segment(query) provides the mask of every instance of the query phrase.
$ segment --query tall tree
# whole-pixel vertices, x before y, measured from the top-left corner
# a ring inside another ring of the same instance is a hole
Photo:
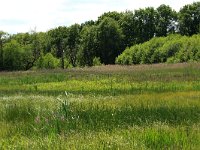
[[[123,15],[119,21],[119,23],[124,35],[124,50],[127,47],[129,47],[135,44],[137,42],[135,41],[136,37],[135,24],[134,15],[132,11],[125,11],[127,12],[123,13]]]
[[[81,34],[80,48],[79,55],[79,62],[81,66],[92,66],[93,64],[93,60],[96,55],[97,49],[97,27],[95,26],[86,26],[82,29]]]
[[[177,22],[177,14],[174,10],[173,11],[171,7],[163,4],[164,5],[160,5],[157,9],[156,27],[156,36],[167,36],[168,33],[175,33],[176,29],[176,26],[175,26]]]
[[[16,42],[20,44],[20,49],[22,49],[26,52],[22,54],[26,56],[27,57],[23,57],[24,59],[23,58],[24,69],[27,70],[33,67],[35,63],[40,56],[43,50],[42,51],[42,47],[41,38],[39,37],[39,33],[38,33],[34,30],[30,31],[32,32],[23,33],[19,33],[12,36],[12,39],[18,41]]]
[[[66,27],[60,27],[53,29],[49,31],[48,30],[48,34],[50,38],[51,47],[53,50],[53,47],[55,47],[56,55],[56,57],[61,58],[61,63],[63,70],[64,68],[64,48],[65,50],[64,46],[66,42],[66,40],[68,37],[68,28]]]
[[[115,62],[115,58],[121,53],[123,49],[122,45],[123,35],[119,25],[118,24],[114,19],[107,17],[105,18],[104,18],[98,26],[98,32],[97,36],[98,44],[98,50],[97,54],[99,58],[100,57],[102,63],[107,64],[114,64]]]
[[[191,36],[191,35],[199,33],[200,29],[200,2],[195,2],[192,4],[186,5],[182,8],[181,9],[179,13],[179,29],[181,34],[183,35],[187,35]]]
[[[156,12],[153,7],[148,7],[148,8],[137,10],[136,10],[134,15],[135,20],[135,24],[136,38],[137,36],[136,41],[138,43],[142,43],[149,40],[150,39],[155,36],[156,26]]]
[[[37,34],[37,39],[38,39],[40,43],[40,47],[43,53],[45,54],[51,52],[51,41],[50,36],[46,33],[48,32],[40,32],[38,33]]]
[[[81,30],[86,26],[91,26],[95,25],[95,22],[92,20],[88,21],[87,21],[81,24],[80,27],[81,25]]]
[[[3,45],[5,44],[6,40],[8,34],[2,31],[0,31],[0,70],[3,70]]]
[[[97,24],[101,23],[104,19],[108,17],[113,19],[118,22],[120,20],[123,15],[123,13],[120,13],[116,11],[111,11],[107,12],[98,17]]]
[[[68,33],[67,42],[66,44],[68,45],[65,45],[66,49],[66,53],[68,59],[69,57],[69,60],[73,67],[75,67],[77,64],[77,56],[79,48],[80,38],[81,26],[79,24],[75,24],[73,25],[68,28]]]
[[[27,50],[26,49],[26,53],[30,52],[29,53],[26,57],[30,59],[25,59],[26,62],[24,63],[26,64],[25,69],[27,70],[33,67],[34,65],[34,64],[40,56],[42,52],[41,43],[40,39],[39,38],[39,34],[35,31],[31,31],[30,35],[31,41],[31,43],[24,46]]]

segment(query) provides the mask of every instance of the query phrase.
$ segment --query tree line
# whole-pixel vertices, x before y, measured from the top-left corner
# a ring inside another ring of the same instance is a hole
[[[117,12],[116,11],[104,13],[95,21],[91,20],[81,24],[75,24],[68,27],[66,26],[61,26],[50,30],[46,32],[39,32],[33,31],[25,33],[20,33],[11,35],[0,30],[0,70],[27,70],[33,67],[42,68],[55,68],[59,67],[64,68],[82,66],[90,66],[102,64],[113,64],[122,62],[121,57],[123,56],[117,57],[126,49],[134,49],[130,46],[136,45],[137,46],[151,39],[165,41],[160,38],[155,39],[154,37],[165,37],[171,34],[179,34],[185,36],[191,36],[200,33],[200,2],[196,2],[183,6],[178,13],[167,5],[161,5],[157,8],[149,7],[133,11]],[[161,62],[156,60],[152,61],[145,61],[142,63],[152,63]],[[179,39],[180,36],[175,35],[172,37]],[[141,63],[138,59],[137,63]]]

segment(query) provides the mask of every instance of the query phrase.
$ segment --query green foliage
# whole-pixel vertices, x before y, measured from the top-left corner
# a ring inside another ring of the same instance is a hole
[[[44,57],[41,57],[38,61],[38,65],[37,63],[38,67],[38,68],[53,69],[57,68],[59,65],[59,59],[55,58],[51,53],[47,53]]]
[[[3,65],[5,69],[10,70],[17,70],[24,69],[23,59],[26,59],[22,56],[24,56],[25,52],[24,50],[16,40],[11,40],[10,42],[5,44],[3,48]]]
[[[48,34],[52,49],[54,46],[55,48],[55,53],[58,58],[61,58],[63,55],[64,45],[64,41],[66,41],[68,35],[68,31],[67,27],[60,27],[53,29],[49,31],[48,30]]]
[[[200,54],[198,46],[199,41],[194,38],[191,41],[176,35],[165,38],[158,38],[161,37],[165,37],[171,34],[179,34],[189,36],[200,33],[200,2],[194,2],[194,3],[183,6],[179,12],[174,11],[170,6],[163,4],[157,8],[149,7],[141,9],[122,12],[111,11],[106,12],[99,16],[97,21],[90,20],[80,24],[74,24],[68,27],[66,26],[61,26],[52,29],[46,32],[40,32],[32,31],[25,33],[19,33],[10,35],[0,30],[0,70],[28,70],[38,65],[34,62],[40,62],[43,54],[50,53],[58,59],[60,59],[59,66],[64,69],[69,67],[86,66],[90,66],[94,65],[93,60],[95,57],[100,58],[101,63],[106,64],[130,64],[159,63],[166,62],[170,63],[175,62],[184,62],[199,61]],[[19,44],[17,50],[21,55],[17,61],[21,60],[19,65],[13,58],[11,62],[19,67],[8,64],[8,58],[3,59],[4,47],[13,40]]]
[[[4,66],[3,68],[3,45],[5,44],[6,40],[7,33],[6,33],[2,31],[0,31],[0,70],[3,70]]]
[[[12,39],[16,40],[20,45],[20,48],[23,49],[24,49],[24,60],[23,58],[24,68],[21,68],[21,70],[27,70],[31,68],[35,65],[35,63],[40,56],[43,51],[46,51],[43,48],[45,47],[44,43],[42,41],[43,38],[46,38],[46,36],[41,37],[42,34],[41,33],[37,33],[34,31],[29,32],[31,33],[19,33],[15,35],[12,36]]]
[[[132,11],[128,11],[126,12],[125,12],[119,21],[119,24],[122,30],[124,36],[123,40],[124,44],[124,47],[129,47],[135,44],[136,42],[136,29],[134,28],[136,24],[134,13]]]
[[[157,8],[156,12],[157,10],[156,14],[157,12],[156,17],[157,15],[156,24],[156,36],[167,36],[167,34],[174,33],[176,32],[176,28],[177,28],[176,24],[175,24],[177,20],[177,13],[173,10],[172,9],[170,6],[165,5],[161,5]]]
[[[64,68],[73,68],[72,64],[70,63],[68,59],[65,58],[64,61]],[[61,69],[62,66],[62,60],[60,60],[59,65]]]
[[[158,63],[162,63],[166,62],[170,63],[174,62],[175,63],[180,62],[184,62],[199,61],[200,45],[200,35],[195,35],[191,37],[182,36],[178,35],[170,35],[167,37],[154,38],[147,42],[143,44],[132,46],[131,48],[127,48],[116,60],[116,63],[121,64],[138,64],[142,63],[147,64]]]
[[[200,2],[194,2],[194,3],[186,5],[182,8],[181,9],[179,13],[179,25],[180,29],[179,29],[181,34],[184,35],[186,35],[191,36],[191,35],[199,33],[200,29]]]
[[[94,57],[93,62],[93,66],[100,66],[101,64],[100,58],[98,57]]]
[[[99,17],[98,18],[97,24],[101,23],[104,19],[108,17],[113,19],[114,20],[118,22],[121,18],[123,15],[123,13],[120,13],[115,11],[109,12],[111,11],[104,13]]]
[[[79,49],[80,39],[81,26],[79,24],[75,24],[73,25],[68,28],[69,30],[67,41],[65,47],[66,45],[66,54],[65,54],[69,61],[72,65],[74,67],[76,67],[78,63],[78,53]]]
[[[79,54],[78,53],[79,60],[79,64],[82,66],[92,66],[93,64],[93,59],[95,56],[97,52],[97,27],[95,26],[86,26],[82,29],[81,34],[81,38]]]
[[[136,23],[135,27],[136,33],[135,33],[137,38],[136,39],[136,43],[142,43],[149,40],[154,37],[156,29],[156,12],[154,8],[152,7],[148,7],[148,8],[136,10],[134,15],[135,21],[135,25]]]
[[[114,64],[115,60],[116,57],[122,52],[121,45],[122,44],[121,42],[123,38],[123,35],[118,23],[113,19],[108,17],[105,17],[98,26],[98,30],[97,39],[98,45],[97,56],[100,57],[102,63],[107,64]]]

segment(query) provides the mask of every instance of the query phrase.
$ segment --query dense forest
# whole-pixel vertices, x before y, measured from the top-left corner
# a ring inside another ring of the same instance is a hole
[[[117,12],[108,12],[103,14],[95,21],[91,20],[81,24],[75,24],[68,27],[62,26],[52,29],[46,32],[40,32],[32,31],[25,33],[9,34],[3,31],[0,31],[0,70],[27,70],[34,67],[37,68],[45,68],[49,69],[54,68],[64,68],[82,66],[90,66],[104,64],[135,64],[146,63],[175,62],[179,62],[196,61],[200,60],[200,32],[200,2],[196,2],[183,6],[178,13],[168,5],[161,5],[157,8],[150,7],[133,11]]]

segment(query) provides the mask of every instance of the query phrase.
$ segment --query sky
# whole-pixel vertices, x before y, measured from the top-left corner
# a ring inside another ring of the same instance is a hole
[[[93,20],[97,20],[97,18],[105,12],[112,11],[117,11],[119,12],[129,10],[136,10],[140,8],[151,7],[156,8],[162,4],[166,4],[170,6],[177,11],[183,6],[187,4],[190,4],[194,2],[194,0],[0,0],[0,29],[11,34],[22,32],[28,32],[32,30],[41,31],[47,31],[50,29],[60,26],[69,26],[75,23],[82,23],[86,21]]]

